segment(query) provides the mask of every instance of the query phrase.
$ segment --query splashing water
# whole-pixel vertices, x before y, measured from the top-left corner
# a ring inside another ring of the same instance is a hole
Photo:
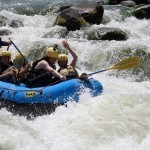
[[[28,150],[32,149],[43,150],[63,150],[61,149],[70,150],[132,150],[149,150],[150,144],[150,134],[149,130],[150,126],[150,81],[146,80],[141,82],[133,82],[133,76],[127,78],[122,75],[122,76],[117,77],[110,74],[114,71],[109,71],[92,76],[101,82],[104,88],[103,93],[97,97],[92,97],[86,92],[81,96],[78,103],[72,102],[68,102],[68,107],[62,106],[58,107],[53,114],[38,117],[33,120],[27,120],[25,117],[15,116],[9,112],[4,108],[0,110],[0,149],[5,150]],[[112,61],[108,58],[114,57],[113,52],[117,50],[122,50],[123,48],[134,47],[146,47],[146,51],[150,52],[150,31],[150,20],[138,20],[134,17],[130,17],[121,22],[114,18],[105,26],[109,27],[117,27],[122,29],[129,33],[130,37],[127,41],[120,42],[118,41],[89,41],[82,36],[83,30],[70,33],[70,37],[67,39],[71,47],[75,50],[79,57],[78,67],[80,72],[90,72],[109,67]],[[43,16],[39,15],[30,16],[20,15],[8,10],[0,10],[0,15],[8,17],[8,21],[6,26],[0,28],[1,29],[7,29],[12,32],[11,37],[14,42],[22,52],[28,53],[29,46],[37,42],[47,45],[56,44],[60,46],[63,39],[57,35],[50,38],[43,38],[42,36],[52,30],[53,31],[59,28],[52,26],[56,16],[55,14],[51,14]],[[20,19],[24,22],[24,27],[15,28],[9,27],[8,23],[14,19]],[[13,58],[17,51],[12,45],[9,50],[13,52]],[[90,28],[101,27],[105,25],[99,24],[101,25],[94,25]],[[27,3],[31,1],[16,1],[19,3]],[[17,2],[15,1],[4,1],[7,5],[11,2]],[[2,40],[7,40],[9,36],[4,36]],[[75,38],[77,34],[81,38]],[[110,11],[106,11],[107,14],[111,13]],[[90,61],[92,63],[85,64]],[[70,54],[68,59],[71,59]]]

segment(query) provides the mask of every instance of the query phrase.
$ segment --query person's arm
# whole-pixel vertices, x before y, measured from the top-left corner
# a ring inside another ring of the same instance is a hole
[[[51,67],[49,65],[46,61],[42,61],[38,63],[36,67],[36,69],[44,69],[46,71],[50,73],[55,77],[61,78],[59,79],[63,81],[66,80],[66,77],[62,76],[61,74]]]
[[[11,42],[0,41],[0,46],[8,46],[12,44]]]
[[[6,72],[8,73],[5,73],[1,75],[0,74],[0,78],[4,78],[12,74],[10,72]]]
[[[66,47],[67,51],[68,49],[71,54],[73,58],[73,59],[70,65],[73,67],[75,67],[77,63],[78,57],[76,53],[71,49],[67,41],[62,41],[62,43],[65,49]]]
[[[12,67],[8,68],[6,71],[5,70],[1,76],[0,74],[0,78],[4,78],[10,76],[8,75],[13,75],[13,74],[17,75],[18,74],[18,70],[14,67]]]
[[[32,65],[32,61],[31,63],[29,63],[24,67],[26,68],[20,69],[18,76],[19,77],[21,78],[22,77],[28,72]]]

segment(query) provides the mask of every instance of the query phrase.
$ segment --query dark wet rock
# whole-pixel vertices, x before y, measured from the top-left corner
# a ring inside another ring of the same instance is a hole
[[[87,24],[87,23],[83,17],[81,17],[81,16],[78,12],[77,10],[70,8],[68,9],[66,9],[59,14],[55,22],[55,25],[58,25],[66,27],[68,31],[73,31],[78,30],[82,27],[80,26],[86,26]]]
[[[9,35],[13,33],[11,31],[6,29],[2,29],[1,31],[0,29],[0,36]]]
[[[103,6],[102,7],[101,3],[97,3],[94,7],[93,5],[93,8],[89,10],[89,11],[85,9],[83,14],[82,12],[81,14],[84,18],[86,21],[87,22],[90,24],[100,24],[102,20],[104,11]],[[84,12],[87,11],[89,12]]]
[[[63,27],[58,27],[60,26],[56,27],[56,26],[51,28],[53,29],[47,33],[42,37],[45,38],[55,38],[53,37],[58,38],[65,38],[68,34],[68,33],[67,29]]]
[[[134,16],[139,19],[144,19],[142,18],[150,19],[150,5],[144,5],[146,6],[142,6],[138,8],[134,8],[136,9],[132,12],[133,16]]]
[[[103,14],[104,10],[102,5],[100,4],[102,3],[90,2],[92,3],[87,3],[84,5],[78,4],[80,5],[74,5],[66,9],[62,8],[62,10],[57,17],[56,22],[55,20],[55,25],[58,25],[66,27],[68,31],[72,31],[79,30],[81,27],[86,26],[90,24],[100,24],[102,20],[103,16]]]
[[[9,24],[9,26],[14,28],[23,27],[24,26],[22,21],[20,20],[12,20]]]
[[[122,29],[114,28],[108,28],[104,27],[102,28],[98,28],[85,31],[87,35],[87,39],[90,40],[110,40],[123,41],[128,39],[128,37],[127,33],[121,30]]]
[[[0,16],[0,27],[5,26],[6,26],[7,22],[8,18],[7,20],[7,17],[3,16]]]

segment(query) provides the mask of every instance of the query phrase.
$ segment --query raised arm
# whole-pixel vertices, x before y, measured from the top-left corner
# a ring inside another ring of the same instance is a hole
[[[77,54],[71,49],[67,41],[62,41],[62,43],[65,49],[66,47],[67,51],[68,49],[71,54],[73,58],[73,59],[70,65],[73,67],[76,67],[77,62],[78,58]]]

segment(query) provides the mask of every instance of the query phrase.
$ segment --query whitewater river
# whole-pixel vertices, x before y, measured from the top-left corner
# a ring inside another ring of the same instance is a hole
[[[134,78],[138,78],[138,74],[134,76],[123,76],[126,71],[122,71],[122,75],[117,76],[113,71],[108,71],[91,76],[100,81],[104,87],[104,91],[100,96],[93,98],[86,92],[81,96],[78,103],[73,102],[69,102],[67,107],[58,107],[54,113],[50,115],[45,115],[38,117],[33,120],[28,120],[23,116],[13,115],[4,108],[0,110],[0,150],[149,150],[150,146],[150,81],[143,76],[143,80],[141,82],[137,82]],[[117,27],[126,31],[129,35],[129,39],[126,41],[89,41],[82,36],[82,30],[71,32],[67,40],[71,48],[75,50],[79,57],[78,68],[80,72],[86,72],[88,73],[109,67],[106,59],[109,54],[114,58],[113,51],[120,50],[126,47],[146,47],[146,52],[150,52],[150,20],[139,20],[134,17],[127,17],[124,21],[120,21],[121,16],[118,10],[106,10],[105,13],[111,17],[111,21],[107,24],[94,25],[90,28],[103,27]],[[23,21],[24,27],[13,28],[8,25],[0,27],[0,29],[7,29],[11,31],[12,35],[3,36],[2,39],[6,41],[10,37],[22,52],[27,53],[26,48],[36,42],[42,42],[48,45],[55,44],[62,46],[61,41],[65,40],[57,34],[50,38],[43,38],[42,36],[50,31],[57,33],[60,27],[56,26],[52,26],[56,17],[56,14],[27,16],[13,12],[12,9],[14,5],[21,5],[21,2],[27,4],[35,1],[6,1],[1,0],[0,5],[0,15],[8,17],[8,22],[14,19],[19,19]],[[10,46],[10,51],[13,52],[13,58],[17,50],[12,46]],[[39,0],[38,5],[49,2],[48,0],[43,2]],[[92,70],[90,66],[90,61],[92,65]],[[111,58],[109,57],[109,62],[111,62]],[[88,61],[89,65],[85,65]],[[71,59],[70,54],[68,59]]]

